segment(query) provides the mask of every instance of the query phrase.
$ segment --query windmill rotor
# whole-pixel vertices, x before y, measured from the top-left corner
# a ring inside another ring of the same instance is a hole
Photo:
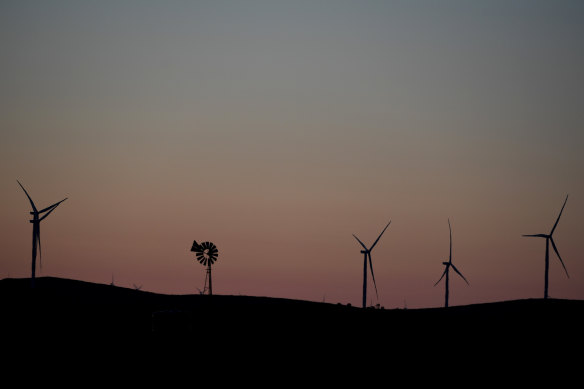
[[[197,261],[202,264],[206,266],[211,265],[218,259],[218,250],[215,244],[211,242],[204,242],[200,244],[194,244],[192,249],[195,253]]]

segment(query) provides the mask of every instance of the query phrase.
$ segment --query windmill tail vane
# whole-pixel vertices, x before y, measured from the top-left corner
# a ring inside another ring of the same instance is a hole
[[[193,243],[191,250],[193,252],[197,252],[195,251],[199,250],[199,246],[200,247],[196,240],[194,240]]]

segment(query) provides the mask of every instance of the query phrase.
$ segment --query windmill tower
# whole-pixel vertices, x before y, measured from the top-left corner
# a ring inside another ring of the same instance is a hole
[[[198,244],[195,239],[191,251],[195,252],[197,261],[207,267],[206,272],[205,285],[203,290],[201,294],[205,294],[207,291],[209,295],[212,295],[212,288],[211,265],[218,259],[218,250],[214,243],[209,242],[205,242]]]

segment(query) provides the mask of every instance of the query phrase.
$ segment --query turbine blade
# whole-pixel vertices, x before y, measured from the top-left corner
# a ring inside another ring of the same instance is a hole
[[[39,221],[41,221],[43,220],[52,213],[63,200],[62,201],[53,206],[48,212],[39,219]]]
[[[61,203],[68,199],[69,198],[66,198],[54,204],[39,211],[38,212],[39,214],[44,212],[49,211],[55,208]]]
[[[434,285],[435,286],[441,281],[446,274],[448,270],[448,266],[447,265],[441,277],[440,278]]]
[[[375,241],[369,250],[372,250],[378,242],[381,237],[390,224],[391,223],[391,219],[388,224],[385,227],[381,233]]]
[[[449,258],[449,263],[453,262],[452,261],[452,231],[450,221],[448,218],[449,231],[450,233],[450,241]]]
[[[455,271],[459,275],[463,278],[468,285],[470,285],[468,281],[462,274],[455,266],[456,265],[451,264],[452,267]]]
[[[547,238],[548,236],[544,234],[528,234],[530,235],[525,234],[521,236],[526,237],[538,237]]]
[[[550,237],[552,235],[555,230],[557,226],[563,211],[568,199],[568,195],[567,195],[564,203],[562,207],[558,217],[550,233]]]
[[[552,244],[552,246],[560,261],[565,271],[568,278],[569,278],[569,275],[562,259],[557,248],[553,239],[553,238],[550,237],[550,240]]]
[[[353,234],[353,235],[355,238],[361,245],[365,250],[369,250],[364,244],[357,236]]]
[[[29,200],[34,211],[35,212],[37,212],[37,209],[33,201],[26,190],[18,180],[17,181],[18,183],[25,193]]]
[[[375,289],[377,298],[378,300],[378,293],[376,285],[376,283],[375,279],[372,265],[372,261],[370,252],[368,252],[370,268],[371,273],[374,284]]]

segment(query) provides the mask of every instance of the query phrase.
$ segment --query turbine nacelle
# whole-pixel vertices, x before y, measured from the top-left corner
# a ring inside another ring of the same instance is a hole
[[[523,235],[523,237],[537,237],[544,238],[548,239],[552,237],[551,235],[543,234],[529,234],[527,235]]]

